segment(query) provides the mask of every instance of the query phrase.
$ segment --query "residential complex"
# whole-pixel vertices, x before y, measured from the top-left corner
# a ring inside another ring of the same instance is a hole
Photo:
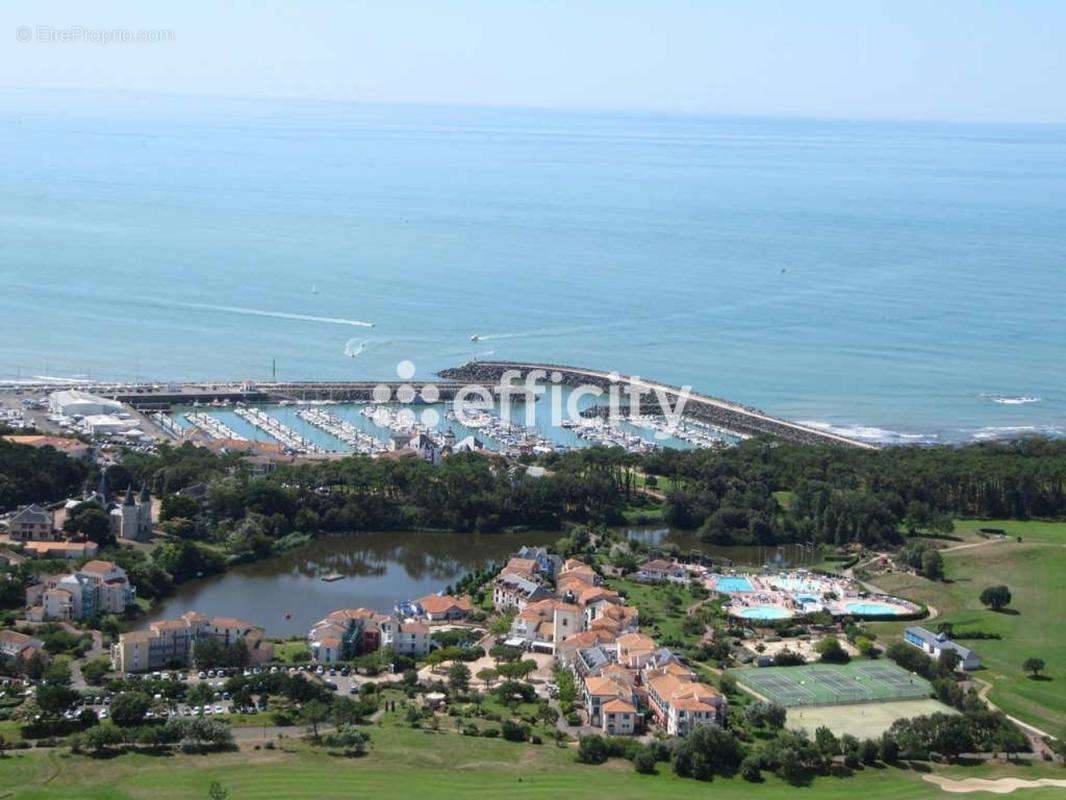
[[[186,666],[193,663],[194,648],[197,642],[210,638],[229,646],[243,641],[251,663],[269,662],[273,656],[273,645],[263,639],[264,629],[243,620],[225,617],[209,618],[196,612],[187,612],[177,619],[152,622],[147,630],[134,631],[121,634],[118,642],[111,647],[112,668],[122,673],[132,673],[156,670],[174,666]]]
[[[93,559],[73,573],[48,576],[26,589],[27,618],[33,621],[57,620],[68,621],[89,619],[98,614],[120,614],[135,603],[135,589],[130,583],[124,570],[112,562]]]
[[[639,613],[615,591],[602,585],[601,577],[591,566],[571,558],[549,570],[525,551],[509,561],[493,583],[493,596],[498,611],[517,610],[507,643],[554,654],[557,662],[572,671],[578,683],[588,723],[611,735],[637,734],[647,717],[670,734],[679,736],[698,724],[722,724],[727,710],[726,698],[714,688],[698,681],[697,676],[666,648],[659,647],[654,640],[638,631]],[[685,569],[664,560],[643,565],[649,581],[675,580]],[[554,572],[554,586],[549,583]]]
[[[405,619],[383,614],[364,608],[352,609],[342,609],[332,612],[314,625],[308,635],[308,646],[314,660],[319,663],[330,665],[391,647],[396,653],[417,658],[425,656],[431,650],[431,639],[429,626],[412,617]]]

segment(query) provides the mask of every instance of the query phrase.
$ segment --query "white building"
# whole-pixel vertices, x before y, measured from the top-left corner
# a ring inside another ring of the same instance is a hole
[[[122,410],[122,404],[116,401],[101,397],[77,389],[56,391],[50,394],[48,400],[49,409],[54,413],[61,414],[65,416],[83,416],[114,414]]]
[[[94,437],[115,435],[123,433],[133,427],[132,423],[112,415],[88,415],[83,421],[85,432]]]
[[[981,665],[981,658],[975,651],[951,640],[943,633],[937,634],[918,626],[907,627],[904,633],[904,639],[908,644],[921,650],[935,659],[939,659],[942,653],[946,651],[953,651],[958,655],[960,667],[965,670],[971,670],[978,669]]]

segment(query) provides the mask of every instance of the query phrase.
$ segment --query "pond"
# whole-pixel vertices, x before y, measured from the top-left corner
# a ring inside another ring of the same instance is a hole
[[[309,544],[270,559],[234,567],[226,573],[182,584],[143,621],[173,618],[191,609],[212,616],[233,616],[265,627],[269,636],[305,635],[314,622],[337,608],[367,607],[390,614],[396,602],[438,592],[469,572],[505,559],[523,545],[543,545],[553,543],[562,535],[558,532],[530,532],[514,534],[482,534],[439,532],[392,532],[351,534],[318,538]],[[327,582],[321,578],[334,572],[343,578]]]

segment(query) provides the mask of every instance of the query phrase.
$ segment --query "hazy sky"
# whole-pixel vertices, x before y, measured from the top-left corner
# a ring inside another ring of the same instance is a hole
[[[0,9],[0,86],[93,88],[243,95],[302,96],[370,101],[668,111],[693,113],[1049,122],[1066,122],[1066,0],[646,0],[405,0],[203,1],[37,0],[32,3],[7,2]],[[172,31],[172,41],[104,43],[83,40],[101,29]],[[50,26],[61,34],[80,25],[80,41],[39,41],[51,35],[37,26]]]

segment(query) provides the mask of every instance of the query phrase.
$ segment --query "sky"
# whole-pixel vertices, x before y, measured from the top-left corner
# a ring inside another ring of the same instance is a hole
[[[1066,123],[1066,1],[1057,0],[696,0],[308,0],[302,2],[199,0],[165,3],[142,0],[39,0],[0,5],[0,86],[311,98],[375,102],[770,116]],[[143,30],[151,41],[104,41],[115,30],[137,38]]]

